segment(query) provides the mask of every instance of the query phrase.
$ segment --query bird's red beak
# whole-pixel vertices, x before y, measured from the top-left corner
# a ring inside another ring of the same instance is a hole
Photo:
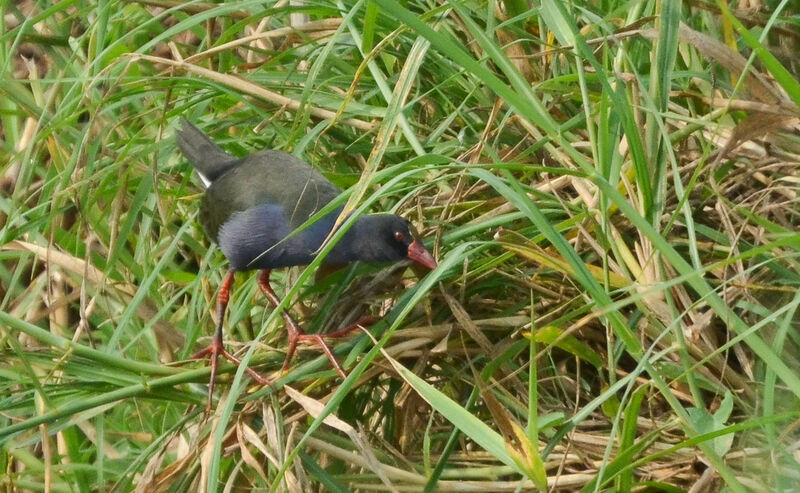
[[[415,238],[413,242],[409,245],[407,253],[408,258],[431,270],[437,267],[437,263],[431,253],[427,251],[420,241]]]

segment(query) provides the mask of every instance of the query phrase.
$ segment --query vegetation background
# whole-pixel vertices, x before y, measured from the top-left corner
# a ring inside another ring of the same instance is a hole
[[[495,1],[339,0],[229,2],[26,0],[0,3],[0,125],[0,487],[5,491],[535,491],[796,491],[800,481],[799,186],[800,178],[800,9],[796,2],[772,0]],[[307,160],[349,192],[350,207],[396,211],[413,220],[441,263],[434,272],[417,274],[403,266],[354,266],[314,284],[314,267],[283,272],[275,282],[293,312],[314,330],[330,330],[364,314],[385,315],[382,322],[336,347],[349,377],[342,382],[323,355],[306,350],[284,376],[278,375],[286,342],[281,318],[259,297],[253,276],[238,276],[226,326],[226,343],[275,383],[260,389],[241,370],[225,365],[212,415],[204,416],[208,366],[187,359],[213,332],[215,294],[226,264],[196,224],[201,187],[172,138],[182,116],[204,129],[228,151],[241,156],[262,148],[283,149]]]

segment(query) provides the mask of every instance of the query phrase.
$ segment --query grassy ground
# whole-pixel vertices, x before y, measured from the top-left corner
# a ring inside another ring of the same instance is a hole
[[[799,222],[800,142],[798,138],[800,11],[789,1],[710,2],[476,2],[316,1],[292,8],[285,2],[65,1],[0,3],[0,121],[2,125],[0,230],[0,485],[4,491],[426,491],[790,491],[800,482]],[[173,137],[181,116],[199,125],[233,155],[269,147],[293,152],[350,192],[350,207],[396,211],[413,221],[441,263],[434,272],[360,264],[314,284],[314,267],[276,274],[276,289],[311,330],[330,330],[366,314],[385,315],[382,322],[336,347],[349,378],[342,382],[323,355],[304,350],[285,376],[278,373],[287,341],[281,319],[258,293],[253,275],[238,276],[226,326],[227,346],[274,381],[274,389],[256,387],[242,370],[224,366],[212,415],[204,416],[208,367],[186,359],[207,343],[215,321],[214,298],[227,264],[197,226],[200,183],[178,151]]]

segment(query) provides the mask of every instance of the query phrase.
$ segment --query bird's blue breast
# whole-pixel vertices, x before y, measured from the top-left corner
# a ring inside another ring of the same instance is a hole
[[[234,270],[241,271],[256,269],[268,269],[309,264],[313,259],[315,253],[332,228],[339,211],[333,211],[301,231],[294,232],[286,213],[282,207],[274,204],[265,204],[254,208],[234,213],[220,228],[217,240],[220,247]]]

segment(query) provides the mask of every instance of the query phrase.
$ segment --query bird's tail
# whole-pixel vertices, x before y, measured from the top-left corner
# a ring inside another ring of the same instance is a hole
[[[176,140],[183,154],[198,172],[206,187],[236,164],[237,158],[227,153],[199,129],[187,120],[182,119],[182,129],[176,133]]]

